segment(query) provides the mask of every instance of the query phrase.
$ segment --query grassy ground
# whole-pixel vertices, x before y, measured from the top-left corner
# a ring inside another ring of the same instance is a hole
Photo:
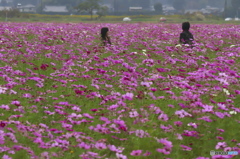
[[[61,22],[66,23],[71,22],[76,23],[81,22],[94,23],[98,22],[107,23],[111,23],[122,22],[122,19],[127,16],[110,16],[103,17],[99,20],[96,15],[94,15],[92,20],[91,21],[90,16],[86,15],[47,15],[31,14],[29,15],[25,15],[19,18],[10,18],[6,19],[5,17],[0,17],[0,21],[17,22]],[[202,21],[197,20],[193,17],[189,17],[182,15],[166,15],[168,16],[162,15],[137,15],[135,16],[128,16],[132,19],[131,23],[142,22],[148,22],[155,23],[159,22],[159,18],[162,17],[166,17],[167,21],[164,23],[180,23],[183,21],[190,21],[193,23],[197,23],[202,24],[200,23],[211,24],[221,24],[225,23],[230,24],[240,24],[240,21],[231,21],[227,22],[222,19],[224,18],[211,16],[206,17],[206,20]]]

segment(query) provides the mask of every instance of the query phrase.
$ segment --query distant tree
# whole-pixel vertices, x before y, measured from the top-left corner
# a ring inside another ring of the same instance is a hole
[[[94,10],[98,10],[100,7],[99,2],[101,1],[99,0],[87,0],[79,4],[76,8],[78,12],[83,12],[83,11],[87,12],[91,15],[91,19],[92,21],[93,12]]]
[[[185,0],[174,0],[173,3],[173,7],[178,11],[183,11],[185,8],[186,3]]]
[[[106,6],[102,6],[98,9],[97,13],[98,17],[99,18],[103,17],[107,15],[108,11],[109,8]]]
[[[160,13],[158,14],[162,14],[163,10],[162,4],[159,2],[154,4],[154,8],[155,12]]]

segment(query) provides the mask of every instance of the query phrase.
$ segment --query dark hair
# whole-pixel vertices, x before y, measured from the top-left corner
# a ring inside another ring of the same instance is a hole
[[[182,25],[182,30],[187,31],[188,31],[190,27],[190,23],[188,22],[183,22]]]
[[[106,35],[109,30],[107,27],[103,27],[101,30],[101,38],[104,40],[106,40]]]

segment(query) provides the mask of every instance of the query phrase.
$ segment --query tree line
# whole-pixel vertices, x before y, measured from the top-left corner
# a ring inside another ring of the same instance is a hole
[[[82,12],[83,11],[88,12],[86,13],[92,14],[93,9],[94,10],[98,10],[98,13],[102,16],[108,12],[108,8],[104,7],[100,7],[101,4],[111,4],[113,7],[115,13],[126,13],[129,11],[129,7],[142,7],[144,11],[145,10],[149,10],[150,6],[153,5],[156,13],[161,14],[162,12],[162,4],[167,4],[171,5],[178,11],[182,11],[182,12],[186,9],[199,9],[204,8],[208,5],[210,6],[214,6],[222,8],[224,7],[225,13],[224,11],[225,16],[240,16],[240,0],[13,0],[12,4],[17,7],[17,4],[21,3],[22,5],[31,4],[37,5],[38,9],[38,12],[41,12],[45,5],[65,5],[71,11],[78,9],[77,10]],[[1,1],[0,5],[5,6],[7,5],[7,1],[5,0],[1,0]]]

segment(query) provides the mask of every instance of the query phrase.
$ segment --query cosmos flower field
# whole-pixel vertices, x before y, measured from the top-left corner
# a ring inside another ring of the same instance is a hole
[[[220,25],[193,24],[190,30],[196,39],[196,43],[194,48],[178,45],[178,38],[181,31],[181,24],[119,23],[120,24],[67,23],[0,23],[0,150],[0,157],[4,159],[95,159],[99,158],[110,159],[206,159],[239,158],[239,156],[223,155],[210,156],[209,151],[240,151],[240,56],[240,26],[228,24]],[[107,26],[110,30],[110,35],[113,45],[105,48],[100,47],[99,33],[101,28]]]

